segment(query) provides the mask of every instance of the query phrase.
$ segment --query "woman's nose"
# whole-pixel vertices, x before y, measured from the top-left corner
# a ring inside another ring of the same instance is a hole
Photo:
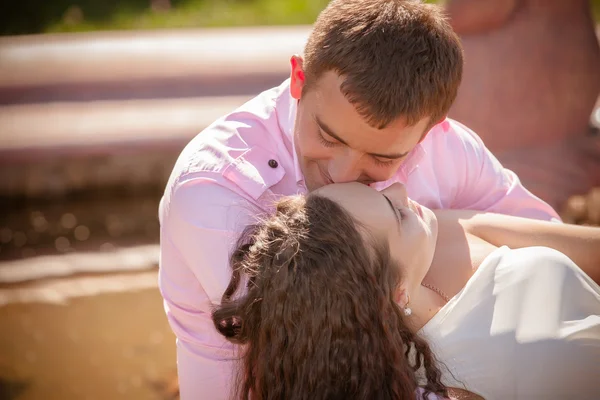
[[[382,191],[386,196],[395,201],[396,201],[405,206],[408,206],[408,198],[406,188],[404,184],[396,182]]]

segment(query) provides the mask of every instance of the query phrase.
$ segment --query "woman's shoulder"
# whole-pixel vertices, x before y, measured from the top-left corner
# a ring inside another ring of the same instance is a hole
[[[577,269],[577,267],[573,261],[563,253],[557,250],[547,247],[542,246],[524,247],[526,248],[513,249],[503,246],[502,251],[495,255],[489,255],[496,257],[502,262],[501,267],[506,268],[511,268],[512,266],[519,265],[519,267],[532,267],[541,262],[547,263],[559,268]]]
[[[539,285],[540,279],[545,280],[553,276],[560,279],[553,279],[554,282],[562,281],[561,285],[574,280],[591,284],[591,289],[598,290],[598,286],[566,255],[556,250],[546,247],[530,247],[518,249],[511,249],[505,245],[490,252],[483,260],[475,272],[460,292],[450,300],[430,322],[440,323],[450,313],[462,307],[473,309],[474,304],[482,305],[486,301],[496,301],[501,294],[507,292],[513,293],[528,291],[531,285]],[[555,284],[549,284],[548,289],[554,288]]]
[[[476,327],[489,334],[492,323],[497,324],[511,316],[519,320],[526,313],[531,313],[532,318],[540,312],[544,314],[555,312],[553,319],[564,319],[568,314],[567,310],[577,310],[582,307],[594,315],[600,314],[600,287],[568,257],[559,251],[546,247],[530,247],[518,249],[511,249],[503,245],[489,254],[461,291],[455,296],[425,325],[422,332],[439,336],[450,326],[455,334],[466,330],[471,333],[476,332]],[[507,310],[501,319],[494,320],[494,315],[498,315],[503,309]],[[538,310],[536,305],[545,304],[543,310]],[[510,324],[513,329],[520,324]]]
[[[539,246],[516,249],[511,249],[505,246],[494,251],[484,260],[479,269],[465,287],[465,291],[471,291],[465,295],[472,302],[477,295],[477,300],[482,301],[488,300],[497,305],[501,299],[538,299],[538,304],[547,304],[555,299],[559,301],[563,309],[576,309],[582,304],[589,304],[588,300],[595,298],[596,312],[600,311],[600,287],[566,255],[561,252],[551,248]],[[556,319],[561,315],[557,312]]]
[[[563,253],[551,248],[539,246],[516,249],[510,249],[504,246],[501,251],[494,252],[488,256],[490,262],[495,268],[495,281],[498,282],[507,279],[510,284],[520,281],[534,279],[538,278],[546,280],[552,277],[563,282],[563,287],[568,284],[577,282],[577,285],[583,284],[590,289],[600,293],[600,289],[596,283],[567,256]]]
[[[422,333],[429,340],[436,355],[452,373],[444,375],[445,383],[450,385],[464,383],[467,387],[487,397],[494,397],[506,392],[505,384],[518,385],[527,393],[538,394],[543,392],[538,385],[549,376],[561,375],[545,388],[557,390],[570,379],[578,383],[582,393],[599,384],[585,377],[592,371],[600,372],[600,366],[597,362],[600,348],[600,289],[573,261],[558,251],[544,247],[533,247],[518,249],[500,247],[489,255],[461,292],[456,296],[423,328]],[[496,381],[497,376],[505,376],[505,382]],[[530,371],[525,377],[517,371]],[[556,359],[562,359],[565,363],[556,363]]]

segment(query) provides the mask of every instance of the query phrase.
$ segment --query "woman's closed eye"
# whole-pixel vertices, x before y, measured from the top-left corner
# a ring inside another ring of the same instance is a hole
[[[385,199],[389,205],[389,206],[391,210],[394,214],[399,224],[403,220],[407,215],[406,211],[402,208],[398,207],[391,201],[389,197],[384,194],[382,194]]]
[[[402,208],[397,208],[398,212],[398,213],[400,220],[404,220],[405,219],[407,215],[406,211]]]

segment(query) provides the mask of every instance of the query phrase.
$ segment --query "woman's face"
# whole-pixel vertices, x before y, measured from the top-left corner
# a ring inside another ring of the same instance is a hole
[[[314,192],[335,201],[365,226],[367,230],[376,237],[381,237],[388,240],[392,257],[399,262],[403,270],[403,285],[413,289],[420,285],[430,267],[434,254],[437,237],[437,222],[434,212],[408,199],[404,185],[397,183],[380,192],[363,184],[355,183],[332,184],[323,187]]]

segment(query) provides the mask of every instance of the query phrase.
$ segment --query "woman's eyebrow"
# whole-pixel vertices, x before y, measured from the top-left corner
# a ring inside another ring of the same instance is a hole
[[[398,217],[398,212],[396,208],[388,197],[384,194],[382,194],[384,198],[385,198],[393,212],[397,222],[398,227],[400,230],[400,224],[401,226],[399,215]]]

